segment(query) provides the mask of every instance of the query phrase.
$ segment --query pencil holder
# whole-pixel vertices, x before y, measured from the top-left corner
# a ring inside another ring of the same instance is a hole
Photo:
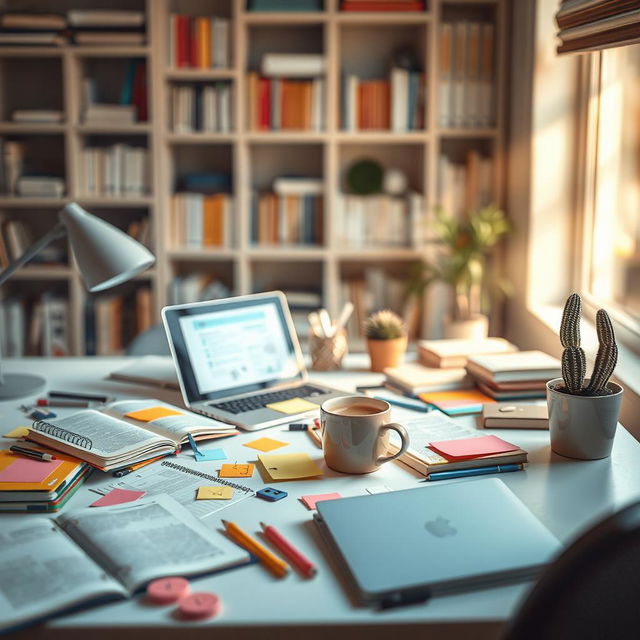
[[[309,339],[309,346],[312,364],[310,369],[318,371],[329,371],[341,368],[343,359],[348,351],[348,345],[346,332],[343,328],[333,336],[328,338],[320,337],[311,331]]]

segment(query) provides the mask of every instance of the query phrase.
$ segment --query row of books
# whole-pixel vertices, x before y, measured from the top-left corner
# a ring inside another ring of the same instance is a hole
[[[143,147],[132,146],[122,143],[118,143],[108,147],[84,148],[81,152],[81,161],[83,169],[80,175],[79,189],[86,195],[91,196],[136,197],[143,196],[149,192],[149,183],[148,150]]]
[[[445,154],[441,154],[439,160],[438,181],[438,201],[445,212],[455,217],[460,217],[494,202],[494,167],[492,159],[482,156],[477,150],[470,150],[466,155],[464,162],[455,162]]]
[[[495,56],[494,25],[490,23],[463,21],[442,23],[439,35],[439,55],[438,120],[440,127],[458,128],[491,127],[495,121],[494,79],[495,75]]]
[[[190,273],[186,275],[177,276],[170,281],[168,293],[170,304],[185,304],[208,300],[220,299],[229,297],[232,293],[230,289],[214,274],[210,273]]]
[[[230,21],[225,18],[206,16],[192,16],[180,14],[171,14],[169,23],[168,47],[168,65],[172,68],[196,68],[205,69],[214,68],[225,69],[230,67]]]
[[[391,69],[388,79],[362,80],[355,74],[343,73],[342,82],[341,118],[342,128],[347,131],[368,130],[390,130],[396,132],[403,132],[423,129],[425,125],[425,77],[423,73],[395,67]]]
[[[193,248],[231,246],[232,242],[231,234],[233,214],[233,199],[229,194],[220,193],[207,195],[199,193],[175,193],[171,199],[171,234],[175,246]]]
[[[210,132],[230,132],[232,128],[231,85],[226,82],[218,82],[211,84],[175,85],[171,87],[171,127],[174,133],[190,133],[195,131]]]
[[[325,82],[323,78],[307,80],[263,77],[252,71],[248,76],[248,99],[249,129],[254,130],[306,130],[319,131],[323,130],[325,121],[324,110]]]
[[[35,242],[35,238],[28,225],[21,219],[3,220],[0,230],[0,269],[6,269],[11,262],[17,260]],[[59,264],[66,262],[66,252],[64,243],[57,242],[44,247],[35,257],[31,259],[30,263]]]
[[[403,196],[394,196],[383,194],[369,196],[343,195],[339,197],[337,209],[342,221],[342,232],[341,243],[346,247],[360,248],[369,247],[419,247],[424,234],[425,208],[424,196],[416,192]]]

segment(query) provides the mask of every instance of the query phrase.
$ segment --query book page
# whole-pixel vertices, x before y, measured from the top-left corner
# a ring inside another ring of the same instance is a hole
[[[132,592],[154,578],[170,575],[191,575],[208,572],[244,563],[250,560],[250,555],[212,527],[204,525],[173,499],[164,494],[153,498],[144,498],[133,503],[101,508],[88,508],[64,514],[58,518],[61,527],[103,567]]]
[[[8,629],[20,623],[45,617],[55,612],[79,603],[99,598],[127,596],[125,590],[110,577],[51,521],[45,518],[26,517],[12,521],[5,520],[0,531],[0,630]]]

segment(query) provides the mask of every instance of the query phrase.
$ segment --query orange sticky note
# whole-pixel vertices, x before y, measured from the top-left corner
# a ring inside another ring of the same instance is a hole
[[[456,459],[454,460],[480,457],[490,455],[509,452],[518,450],[518,447],[494,435],[459,439],[429,443],[429,448],[435,451],[448,459]]]
[[[127,413],[125,416],[142,422],[149,422],[163,417],[184,415],[183,413],[163,406],[156,406]]]
[[[223,464],[218,472],[218,476],[221,478],[247,478],[252,476],[254,471],[254,465],[250,463],[237,463],[233,464]]]
[[[261,451],[266,452],[274,450],[288,445],[288,443],[283,442],[273,439],[266,437],[264,437],[244,444],[243,446],[249,447]]]

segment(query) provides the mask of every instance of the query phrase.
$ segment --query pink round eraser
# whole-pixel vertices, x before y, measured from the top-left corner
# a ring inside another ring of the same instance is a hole
[[[146,592],[150,601],[157,604],[169,604],[174,603],[188,595],[189,591],[189,583],[186,579],[179,577],[167,577],[154,580],[148,584]]]
[[[185,618],[194,619],[203,619],[215,616],[220,610],[220,598],[214,594],[203,592],[197,592],[189,595],[178,602],[178,610]]]

